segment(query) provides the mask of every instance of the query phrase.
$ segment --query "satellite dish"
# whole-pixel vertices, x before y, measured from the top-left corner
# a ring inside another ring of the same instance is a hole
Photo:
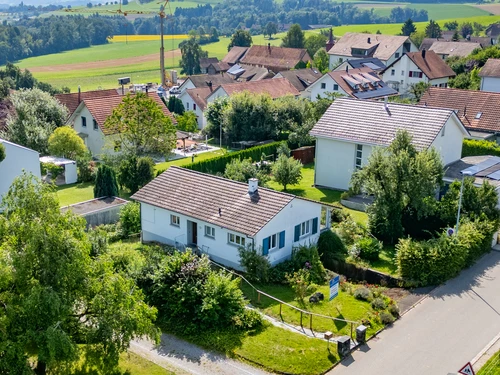
[[[452,228],[448,228],[447,231],[446,230],[448,236],[452,236],[455,232],[456,231]]]

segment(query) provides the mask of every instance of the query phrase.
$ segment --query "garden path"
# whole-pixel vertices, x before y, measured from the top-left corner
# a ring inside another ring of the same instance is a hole
[[[480,259],[475,265],[461,273],[458,277],[435,289],[431,293],[392,326],[354,352],[332,370],[329,374],[336,375],[366,374],[375,375],[397,374],[402,375],[439,374],[456,374],[461,367],[478,355],[500,332],[500,295],[498,291],[500,279],[500,251],[493,251]]]

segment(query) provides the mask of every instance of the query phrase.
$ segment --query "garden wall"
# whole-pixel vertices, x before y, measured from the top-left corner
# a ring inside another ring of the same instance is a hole
[[[334,262],[334,266],[332,270],[337,273],[343,275],[349,280],[359,282],[366,282],[369,284],[383,284],[389,287],[399,287],[403,285],[403,280],[393,277],[387,274],[382,273],[372,269],[367,268],[363,268],[351,263],[343,262]]]
[[[104,197],[102,198],[98,198],[82,202],[61,208],[62,213],[69,210],[85,219],[87,223],[87,227],[94,227],[99,225],[116,223],[119,219],[119,214],[121,209],[124,205],[129,203],[129,201],[116,197]]]
[[[314,162],[315,154],[315,146],[304,146],[306,147],[301,147],[297,149],[295,149],[291,151],[291,155],[297,160],[301,161],[302,164],[309,164]]]

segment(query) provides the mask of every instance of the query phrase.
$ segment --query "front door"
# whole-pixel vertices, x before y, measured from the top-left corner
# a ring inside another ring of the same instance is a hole
[[[196,245],[197,245],[197,224],[196,222],[192,222],[192,243]]]

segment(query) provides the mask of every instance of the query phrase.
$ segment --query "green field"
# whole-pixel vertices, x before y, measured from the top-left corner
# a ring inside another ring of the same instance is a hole
[[[484,10],[478,8],[471,5],[461,4],[410,4],[401,7],[416,9],[419,10],[424,9],[428,11],[429,19],[438,20],[454,18],[462,18],[482,16],[487,16],[491,14]],[[378,8],[375,5],[374,9],[374,13],[383,16],[389,16],[392,8],[388,7]]]

